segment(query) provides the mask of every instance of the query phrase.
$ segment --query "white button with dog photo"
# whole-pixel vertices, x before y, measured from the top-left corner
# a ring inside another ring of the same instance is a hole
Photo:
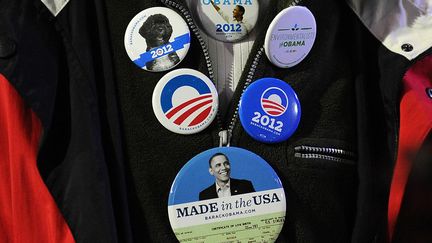
[[[208,35],[217,40],[225,42],[235,42],[244,38],[252,31],[256,24],[258,18],[259,8],[258,0],[199,0],[199,3],[196,5],[198,17],[201,24]]]
[[[185,58],[190,46],[190,32],[186,23],[180,15],[171,9],[162,7],[154,7],[142,11],[135,16],[130,22],[125,33],[124,42],[126,51],[130,59],[139,67],[145,70],[153,72],[161,72],[169,70],[175,67]]]

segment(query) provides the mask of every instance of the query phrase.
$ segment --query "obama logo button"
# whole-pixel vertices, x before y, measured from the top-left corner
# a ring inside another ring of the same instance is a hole
[[[215,87],[209,78],[200,72],[190,69],[178,69],[168,73],[160,79],[153,92],[152,104],[154,113],[159,122],[167,129],[175,133],[182,134],[193,134],[201,131],[208,127],[217,115],[218,105],[218,95]]]
[[[240,121],[245,131],[254,139],[266,143],[276,143],[285,141],[293,134],[299,125],[301,114],[301,109],[299,100],[295,92],[288,84],[281,80],[274,78],[264,78],[256,81],[249,86],[242,95],[239,111]]]

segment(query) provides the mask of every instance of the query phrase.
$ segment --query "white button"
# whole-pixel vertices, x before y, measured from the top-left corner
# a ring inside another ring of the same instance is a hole
[[[197,7],[197,14],[203,29],[208,35],[217,40],[225,42],[236,42],[246,37],[253,29],[256,25],[259,13],[259,4],[258,0],[199,0]]]
[[[297,6],[293,7],[290,7],[284,10],[277,15],[270,25],[266,34],[264,46],[266,55],[271,62],[278,67],[285,68],[293,67],[302,61],[310,52],[315,41],[316,35],[316,22],[314,17],[310,10],[305,7]]]
[[[136,15],[129,24],[125,33],[124,42],[126,51],[131,60],[139,67],[145,70],[153,72],[161,72],[169,70],[178,65],[185,57],[189,49],[190,43],[190,32],[187,24],[179,14],[169,8],[161,7],[155,7],[146,9]]]
[[[214,85],[210,79],[199,71],[188,69],[177,69],[163,76],[156,86],[153,93],[153,110],[159,122],[166,128],[174,133],[183,134],[192,134],[200,132],[209,126],[217,115],[218,105],[218,94]]]

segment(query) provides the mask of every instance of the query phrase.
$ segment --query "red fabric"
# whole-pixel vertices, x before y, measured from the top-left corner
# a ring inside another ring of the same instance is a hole
[[[388,229],[390,242],[391,242],[401,207],[406,185],[409,177],[412,166],[413,155],[420,149],[427,135],[431,132],[432,124],[432,100],[426,95],[426,89],[432,87],[432,56],[429,56],[419,61],[408,70],[404,77],[404,90],[400,105],[400,124],[398,153],[393,175],[390,192],[388,212]]]
[[[0,74],[0,242],[17,243],[39,242],[48,243],[73,243],[74,239],[66,223],[39,174],[36,163],[37,154],[42,130],[40,121],[32,111],[28,108],[15,90],[4,76]]]

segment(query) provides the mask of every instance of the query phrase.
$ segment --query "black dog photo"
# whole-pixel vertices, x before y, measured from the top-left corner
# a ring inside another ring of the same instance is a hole
[[[173,28],[168,19],[165,15],[161,14],[155,14],[148,17],[139,30],[139,34],[146,40],[147,47],[146,51],[149,51],[154,48],[169,44],[169,41],[173,32]],[[161,71],[166,70],[176,65],[180,60],[176,52],[173,52],[169,54],[158,58],[154,60],[146,63],[146,68],[150,71]]]

